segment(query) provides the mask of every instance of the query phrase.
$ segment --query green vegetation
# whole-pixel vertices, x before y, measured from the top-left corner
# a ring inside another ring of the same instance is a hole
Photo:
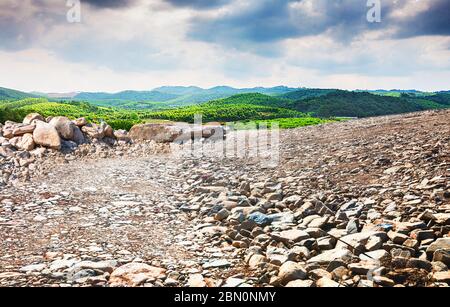
[[[293,91],[279,95],[278,97],[293,100],[299,100],[323,96],[335,91],[337,90],[329,89],[308,89],[304,88],[294,91]]]
[[[145,92],[127,91],[119,93],[120,98],[126,97],[131,100],[122,100],[100,93],[85,93],[87,99],[104,98],[97,101],[61,100],[34,97],[30,94],[12,90],[0,88],[0,123],[7,120],[20,121],[27,113],[37,112],[45,116],[65,116],[72,118],[84,117],[93,122],[107,121],[113,128],[129,130],[134,124],[152,121],[174,121],[193,122],[195,114],[202,114],[203,122],[225,122],[268,121],[269,127],[274,121],[278,122],[281,128],[291,128],[337,121],[336,117],[363,117],[402,113],[433,109],[450,108],[450,92],[427,93],[414,91],[380,91],[373,93],[358,91],[353,92],[327,89],[292,89],[281,87],[267,89],[261,88],[248,89],[270,92],[272,96],[255,92],[237,94],[229,97],[198,104],[191,104],[185,101],[174,103],[178,98],[200,93],[204,94],[208,91],[194,87],[163,87],[158,91]],[[213,93],[230,93],[237,90],[229,87],[217,87],[209,90]],[[157,102],[139,101],[146,95],[159,95],[159,99],[170,99]]]
[[[430,98],[435,96],[413,97],[409,95],[398,97],[375,95],[365,92],[335,91],[324,96],[296,101],[289,106],[298,111],[311,114],[318,117],[364,117],[385,115],[392,114],[397,114],[432,109],[437,109],[449,107],[450,98],[446,97]]]
[[[329,119],[325,119],[310,117],[305,117],[301,118],[279,118],[268,120],[247,121],[243,121],[234,123],[233,127],[238,130],[242,130],[251,129],[255,127],[259,127],[264,124],[267,128],[271,128],[274,123],[276,123],[280,129],[289,129],[308,126],[328,123],[345,120],[343,119],[335,119],[333,118]]]
[[[30,97],[38,97],[38,96],[31,94],[15,90],[4,88],[0,87],[0,100],[18,100]]]

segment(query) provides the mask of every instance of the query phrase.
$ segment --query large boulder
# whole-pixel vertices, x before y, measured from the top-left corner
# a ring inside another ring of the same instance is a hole
[[[183,134],[183,129],[177,126],[169,124],[139,124],[132,127],[129,134],[132,140],[152,140],[158,143],[169,143],[175,140]]]
[[[35,122],[36,121],[45,121],[44,117],[38,113],[30,113],[23,119],[23,123],[26,124],[31,124]]]
[[[21,124],[15,127],[14,126],[13,133],[12,131],[14,137],[16,136],[20,136],[28,133],[32,133],[34,131],[35,127],[35,125],[33,124],[24,124],[26,125]]]
[[[119,141],[129,142],[131,139],[126,130],[115,130],[114,133],[114,137]]]
[[[33,138],[35,143],[42,146],[50,148],[59,150],[61,147],[61,140],[58,132],[54,126],[48,123],[38,121],[36,123],[36,127],[33,132]]]
[[[57,117],[52,118],[49,123],[50,125],[54,126],[62,138],[66,139],[67,140],[73,140],[74,133],[74,129],[75,125],[71,120],[66,117],[61,116],[57,116]]]
[[[10,139],[14,137],[23,135],[27,133],[32,133],[35,128],[35,124],[27,124],[17,123],[10,121],[6,121],[5,124],[2,129],[2,133],[4,138]]]
[[[34,149],[35,147],[35,143],[33,139],[33,135],[31,133],[27,133],[22,136],[15,137],[10,140],[9,142],[15,147],[20,150],[30,151]]]
[[[73,129],[73,136],[72,140],[77,144],[79,145],[85,143],[86,140],[85,139],[84,134],[83,134],[78,126],[74,126]]]
[[[81,128],[82,127],[87,125],[88,123],[86,119],[87,118],[82,117],[77,119],[76,119],[72,121],[75,125]]]
[[[100,125],[100,129],[104,131],[104,135],[105,137],[114,138],[114,132],[113,128],[106,123],[104,122],[103,121]]]
[[[96,139],[101,139],[105,137],[105,132],[99,125],[95,124],[89,124],[87,125],[82,127],[81,129],[85,134],[91,138]]]
[[[219,125],[216,125],[208,124],[202,127],[202,137],[208,139],[218,140],[222,140],[225,139],[226,133],[226,131],[223,126]]]

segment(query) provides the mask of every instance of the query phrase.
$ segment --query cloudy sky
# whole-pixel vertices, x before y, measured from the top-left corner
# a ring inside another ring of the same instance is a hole
[[[0,86],[29,91],[61,92],[74,91],[119,91],[125,89],[149,89],[163,85],[195,85],[205,87],[227,85],[239,87],[284,85],[328,88],[359,89],[394,88],[430,90],[450,89],[450,0],[381,0],[381,23],[369,23],[366,16],[369,9],[365,0],[98,0],[81,0],[81,23],[69,23],[66,16],[70,8],[65,0],[0,0]]]

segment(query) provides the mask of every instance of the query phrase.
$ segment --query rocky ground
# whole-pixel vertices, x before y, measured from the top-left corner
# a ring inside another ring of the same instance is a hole
[[[0,187],[0,286],[297,286],[301,287],[446,286],[450,283],[450,111],[427,112],[359,120],[281,131],[280,162],[276,167],[268,167],[265,159],[203,157],[178,159],[168,155],[167,145],[140,143],[112,146],[102,143],[80,145],[74,151],[62,152],[46,149],[32,154],[20,151],[9,157],[0,159],[3,180]]]

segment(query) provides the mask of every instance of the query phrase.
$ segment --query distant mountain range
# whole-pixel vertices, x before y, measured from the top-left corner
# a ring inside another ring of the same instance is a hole
[[[450,93],[446,91],[429,93],[412,90],[349,91],[332,89],[289,88],[285,87],[237,89],[223,86],[206,89],[195,87],[170,87],[166,86],[149,91],[125,91],[118,93],[90,93],[86,92],[61,94],[60,98],[52,98],[59,94],[48,94],[44,97],[4,88],[0,88],[0,120],[19,119],[31,112],[37,112],[47,116],[63,115],[73,117],[87,116],[93,119],[103,118],[112,121],[118,126],[126,127],[147,118],[167,119],[177,121],[188,121],[193,118],[193,114],[202,113],[209,121],[225,121],[295,117],[306,115],[323,118],[336,117],[364,117],[403,113],[433,109],[450,108]]]
[[[297,90],[298,89],[281,86],[268,88],[261,87],[249,88],[244,88],[240,89],[226,86],[219,86],[207,89],[193,86],[186,87],[178,86],[162,86],[149,91],[133,91],[129,90],[116,93],[108,93],[100,92],[96,93],[88,92],[83,92],[71,97],[78,100],[87,100],[95,103],[111,101],[114,105],[124,101],[141,102],[145,101],[150,102],[166,102],[171,105],[195,104],[217,99],[229,97],[241,93],[260,93],[268,95],[278,95]]]

